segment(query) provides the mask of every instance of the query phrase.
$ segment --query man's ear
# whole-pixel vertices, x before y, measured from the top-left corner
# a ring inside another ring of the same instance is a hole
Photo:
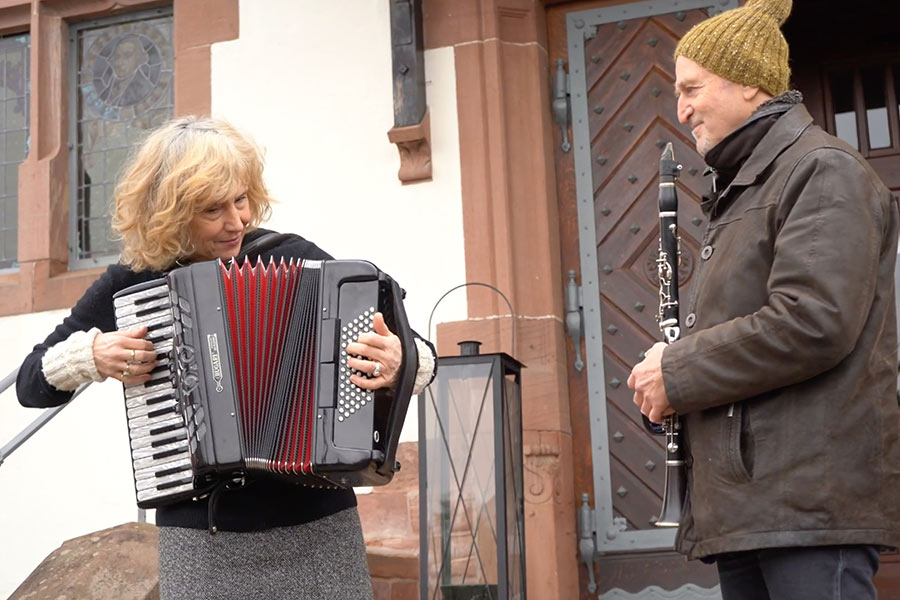
[[[760,87],[756,86],[742,85],[742,94],[745,101],[750,102],[758,101],[760,103],[771,98],[771,96],[762,90]]]

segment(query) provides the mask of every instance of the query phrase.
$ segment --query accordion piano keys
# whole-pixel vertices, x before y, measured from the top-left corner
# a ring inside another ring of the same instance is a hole
[[[125,386],[126,409],[132,453],[137,498],[140,503],[192,490],[193,486],[187,430],[183,418],[178,414],[175,390],[171,377],[170,353],[173,347],[174,324],[168,287],[157,283],[126,299],[116,298],[114,302],[118,329],[142,326],[148,326],[147,339],[152,342],[157,353],[157,366],[151,374],[151,379],[144,384],[130,384]]]

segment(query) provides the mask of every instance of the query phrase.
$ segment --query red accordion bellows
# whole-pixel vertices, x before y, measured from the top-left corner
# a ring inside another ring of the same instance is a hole
[[[318,290],[311,285],[301,286],[303,264],[281,262],[255,265],[245,262],[240,266],[222,264],[225,306],[229,316],[230,342],[236,374],[238,403],[245,456],[259,459],[272,471],[288,474],[311,473],[311,446],[314,394],[316,331],[312,311],[304,310],[315,303],[316,298],[308,296]],[[286,331],[294,319],[298,320],[291,333],[300,337],[288,345]],[[281,384],[288,389],[282,401],[276,400],[275,389]],[[272,446],[274,440],[275,452],[272,456],[264,456],[264,449]],[[286,372],[277,372],[275,367],[284,363],[289,366]]]

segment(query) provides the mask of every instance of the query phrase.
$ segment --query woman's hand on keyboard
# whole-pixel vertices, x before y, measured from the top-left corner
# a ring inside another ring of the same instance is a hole
[[[149,373],[156,365],[156,355],[151,342],[144,339],[148,329],[143,326],[127,330],[99,334],[95,337],[93,345],[93,353],[96,370],[104,377],[111,377],[128,384],[143,383],[150,379]]]

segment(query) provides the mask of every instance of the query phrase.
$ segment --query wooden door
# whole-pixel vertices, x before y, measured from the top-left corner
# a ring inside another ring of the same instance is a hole
[[[679,275],[683,298],[691,292],[693,270],[706,223],[698,204],[707,183],[688,128],[677,122],[673,93],[674,69],[672,57],[676,43],[690,27],[710,16],[710,1],[659,0],[614,5],[604,2],[571,4],[548,8],[551,65],[561,58],[568,66],[572,124],[571,150],[556,149],[558,172],[564,269],[575,271],[582,290],[586,363],[582,372],[570,365],[570,395],[574,445],[577,505],[582,505],[582,545],[593,543],[598,553],[596,563],[588,559],[582,567],[582,599],[658,592],[674,598],[718,598],[716,570],[696,561],[687,563],[671,550],[675,531],[653,526],[661,506],[665,458],[661,439],[647,434],[625,383],[631,369],[647,348],[662,337],[657,324],[658,282],[655,263],[658,253],[658,166],[663,147],[670,141],[684,169],[677,185],[682,258]],[[716,12],[737,3],[716,3]],[[596,587],[591,595],[589,564]]]

